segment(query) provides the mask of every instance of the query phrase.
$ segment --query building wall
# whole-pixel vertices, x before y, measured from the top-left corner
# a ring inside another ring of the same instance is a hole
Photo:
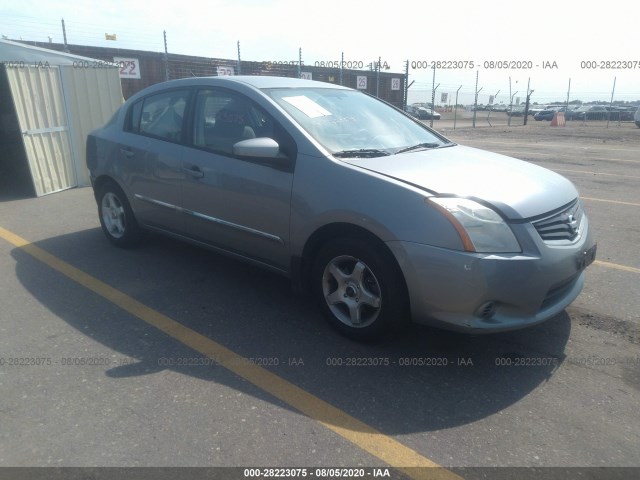
[[[118,75],[114,70],[105,71],[101,69],[80,69],[67,66],[61,68],[62,85],[68,114],[72,146],[75,153],[74,160],[74,166],[77,186],[90,186],[89,174],[86,164],[86,137],[94,129],[105,124],[113,115],[123,102],[123,98]]]

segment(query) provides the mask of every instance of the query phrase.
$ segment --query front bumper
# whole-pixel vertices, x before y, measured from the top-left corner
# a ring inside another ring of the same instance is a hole
[[[523,328],[543,322],[564,310],[581,292],[584,282],[584,270],[595,258],[595,244],[589,231],[588,221],[585,215],[580,238],[570,245],[551,245],[542,241],[532,224],[522,224],[515,227],[517,238],[525,239],[522,254],[479,254],[446,249],[412,242],[396,241],[386,243],[394,254],[404,274],[410,299],[412,320],[419,323],[474,333],[498,332]]]

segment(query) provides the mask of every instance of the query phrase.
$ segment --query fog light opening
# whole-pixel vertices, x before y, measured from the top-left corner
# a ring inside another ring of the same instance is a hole
[[[483,304],[477,309],[476,314],[480,317],[484,319],[489,319],[493,317],[496,312],[496,305],[494,301],[490,301]]]

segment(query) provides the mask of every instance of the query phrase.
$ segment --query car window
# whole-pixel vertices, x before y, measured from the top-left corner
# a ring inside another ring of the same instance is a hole
[[[275,138],[275,123],[271,116],[249,99],[241,95],[224,90],[212,89],[202,89],[197,94],[194,111],[193,136],[193,145],[220,153],[231,154],[235,143],[243,140],[260,137]]]
[[[181,141],[184,121],[184,113],[189,95],[189,90],[172,90],[147,97],[132,106],[130,117],[130,124],[128,130],[133,132],[151,136],[170,141],[177,142]]]
[[[392,107],[372,97],[356,91],[328,88],[311,88],[292,89],[263,89],[267,94],[279,105],[305,130],[329,151],[342,153],[347,151],[360,152],[364,150],[373,150],[393,153],[414,145],[427,144],[445,145],[447,141]],[[417,111],[418,107],[414,104],[410,106]]]

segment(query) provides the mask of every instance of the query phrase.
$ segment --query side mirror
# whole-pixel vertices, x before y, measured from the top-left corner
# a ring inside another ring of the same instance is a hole
[[[280,158],[279,152],[280,152],[279,144],[273,139],[265,137],[242,140],[233,145],[233,154],[242,157],[247,157],[271,159],[275,159]]]

